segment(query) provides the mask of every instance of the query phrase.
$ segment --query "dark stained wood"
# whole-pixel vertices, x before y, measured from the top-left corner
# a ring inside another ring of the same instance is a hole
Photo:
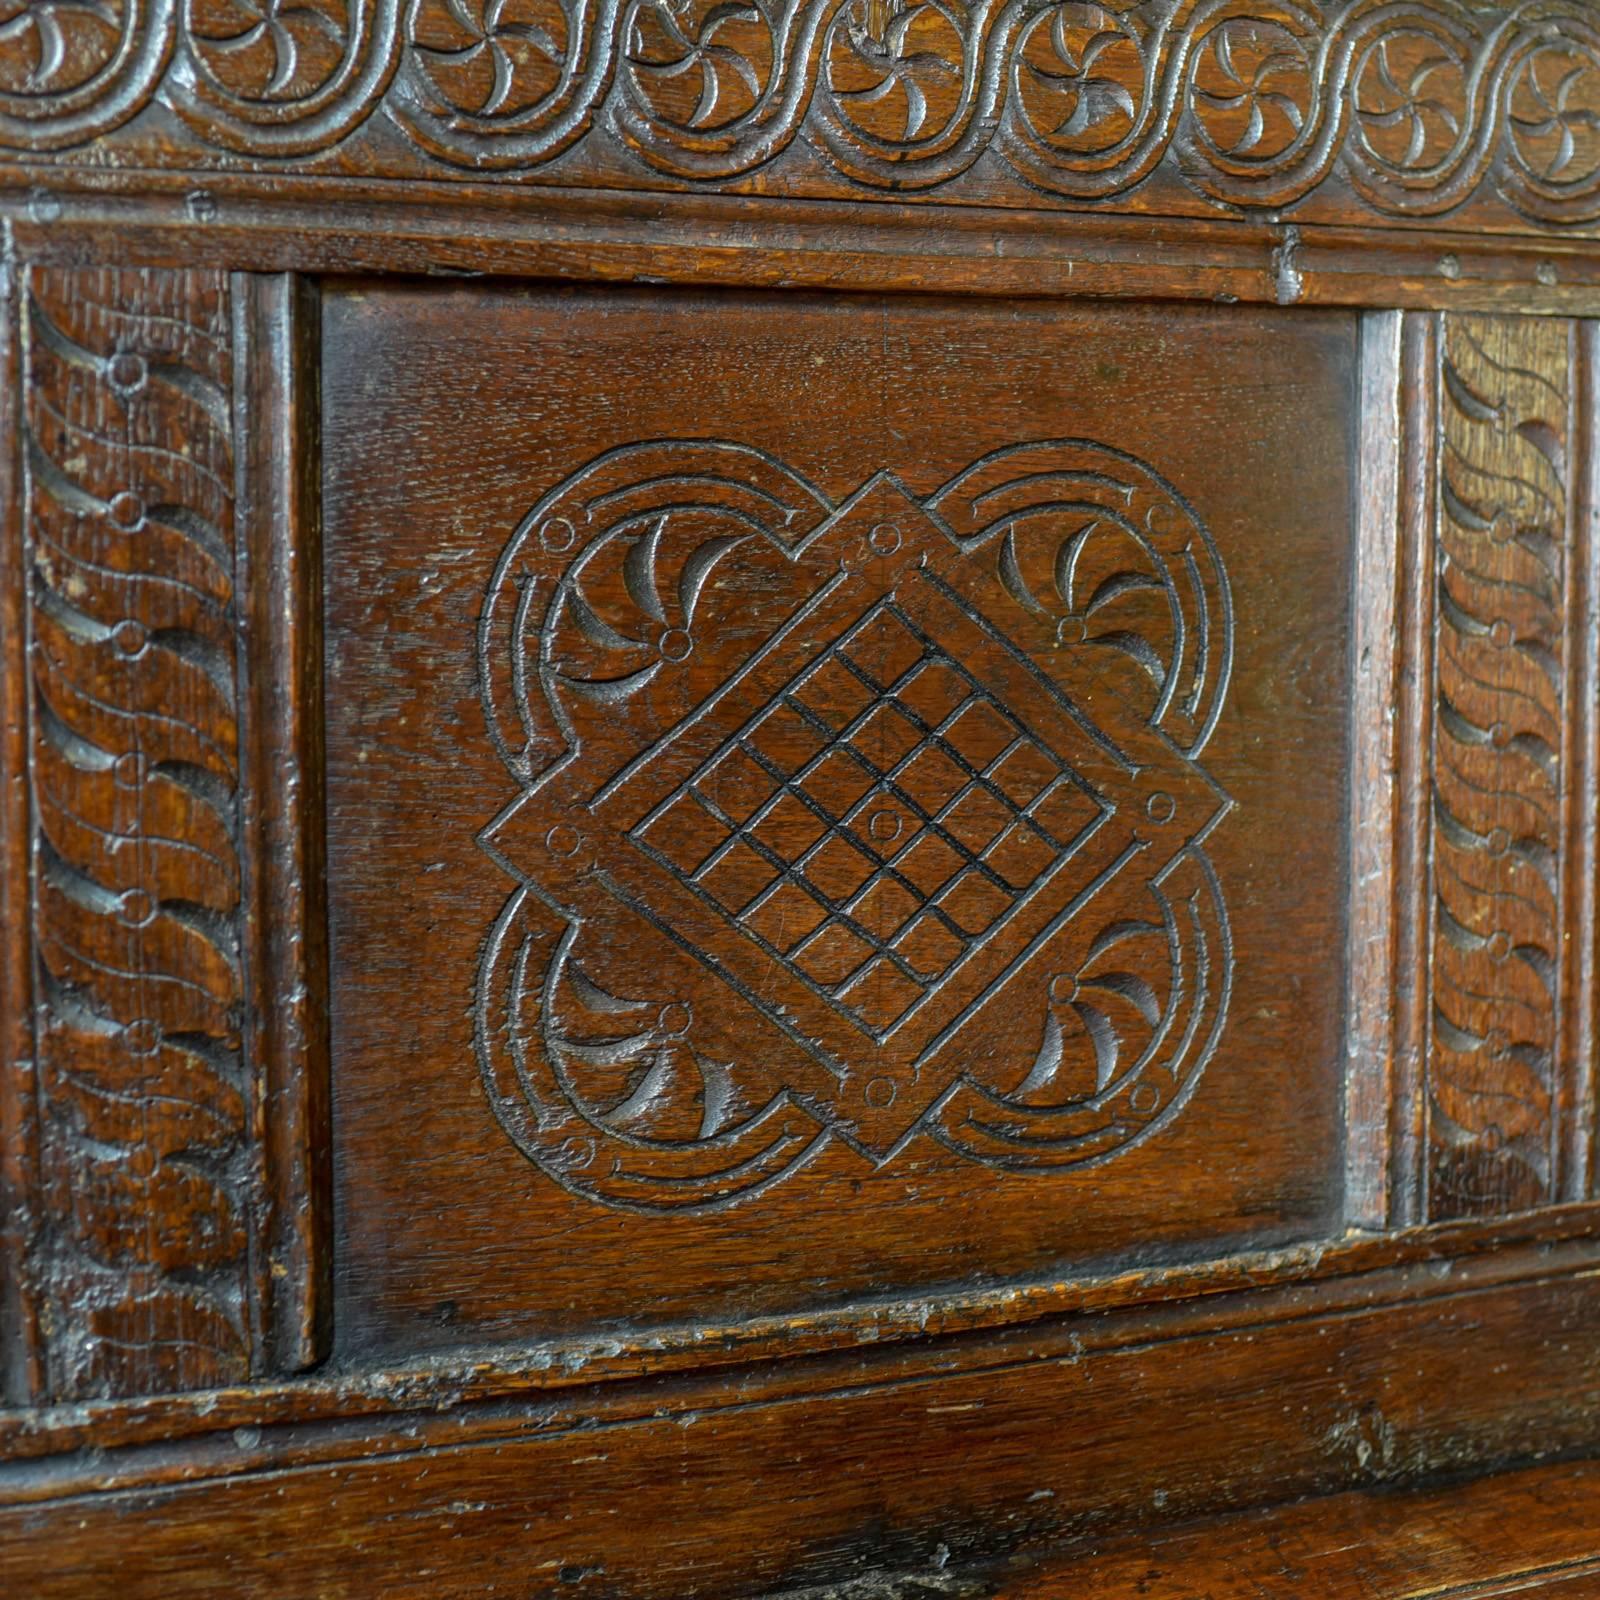
[[[8,1291],[16,1398],[41,1401],[219,1386],[311,1358],[310,1313],[289,1310],[318,1270],[294,1235],[315,1230],[319,1209],[299,1178],[326,1139],[290,1114],[308,1073],[293,1031],[293,997],[317,952],[273,954],[305,867],[286,838],[302,825],[302,797],[272,743],[270,698],[262,720],[250,706],[255,641],[271,638],[266,582],[248,588],[264,604],[247,632],[238,597],[236,475],[255,483],[246,515],[270,520],[278,495],[269,474],[235,454],[236,383],[251,446],[281,464],[296,458],[289,430],[272,428],[228,276],[213,272],[30,270],[22,280],[17,309],[19,506],[26,523],[27,605],[17,640],[27,648],[27,714],[8,725],[25,738],[28,834],[8,835],[25,866],[28,911],[11,928],[32,1001],[9,1016],[21,1039],[6,1096],[15,1122]],[[241,772],[241,732],[262,742],[262,769]],[[288,709],[291,743],[308,696],[298,691]],[[268,1302],[303,1329],[275,1334]]]
[[[1563,896],[1569,841],[1562,808],[1570,738],[1564,683],[1569,611],[1575,587],[1569,477],[1572,329],[1562,321],[1446,318],[1439,351],[1441,460],[1439,477],[1432,845],[1432,1005],[1426,1100],[1427,1210],[1433,1216],[1515,1209],[1588,1188],[1588,1171],[1566,1172],[1563,1114],[1588,1122],[1587,1083],[1562,1085],[1560,1064],[1575,1059],[1561,1035],[1561,1005],[1571,980],[1560,930],[1570,925]]]
[[[1367,1011],[1358,992],[1351,1080],[1353,1215],[1391,1223],[1506,1212],[1592,1192],[1593,806],[1584,800],[1592,756],[1593,697],[1585,688],[1594,663],[1587,421],[1587,326],[1547,319],[1400,317],[1397,391],[1385,344],[1369,427],[1394,434],[1398,457],[1364,456],[1373,477],[1366,515],[1401,532],[1391,563],[1377,562],[1375,606],[1390,606],[1388,582],[1399,577],[1398,604],[1380,624],[1374,704],[1355,713],[1372,752],[1357,768],[1356,806],[1369,808],[1371,857],[1356,903],[1373,921],[1368,967],[1377,975],[1393,944],[1396,1006]],[[1367,1113],[1379,1101],[1392,1107],[1387,1126]],[[1382,686],[1385,669],[1399,673],[1393,691]],[[1383,548],[1375,532],[1362,549]]]
[[[1472,1600],[1505,1595],[1557,1595],[1566,1600],[1590,1600],[1600,1593],[1600,1558],[1595,1557],[1596,1497],[1600,1487],[1600,1464],[1584,1461],[1525,1469],[1486,1480],[1409,1492],[1365,1492],[1234,1517],[1120,1544],[1084,1560],[1041,1564],[1038,1570],[973,1574],[973,1594],[1000,1593],[1022,1600],[1051,1600],[1063,1594],[1140,1595],[1147,1600],[1236,1600],[1272,1594],[1315,1595],[1335,1600]]]
[[[710,0],[632,6],[609,0],[573,9],[538,0],[511,14],[482,0],[355,0],[270,21],[224,7],[114,0],[103,8],[24,7],[0,44],[0,150],[71,178],[92,166],[204,174],[208,189],[229,190],[233,171],[291,170],[444,187],[468,178],[646,189],[725,187],[810,198],[936,195],[970,205],[1101,207],[1164,215],[1290,214],[1296,221],[1424,225],[1445,214],[1469,228],[1591,230],[1600,213],[1600,41],[1583,0],[1476,9],[1453,0],[1415,0],[1399,18],[1352,0],[1314,10],[1270,0],[1219,9],[1188,1],[1120,0],[1112,6],[942,6],[898,0],[815,0],[723,10]]]
[[[687,195],[549,188],[518,192],[465,183],[415,194],[376,181],[233,176],[223,189],[184,175],[141,174],[137,192],[128,192],[113,173],[0,165],[0,209],[27,259],[68,263],[106,255],[151,266],[240,265],[264,271],[519,275],[597,281],[1018,296],[1152,298],[1274,304],[1435,307],[1578,315],[1595,305],[1600,261],[1583,240],[1545,231],[1526,235],[1411,229],[1390,232],[1307,223],[1059,213],[937,203],[806,201],[701,193]]]
[[[237,682],[232,652],[233,553],[230,299],[223,275],[32,272],[21,309],[29,574],[31,885],[39,1184],[21,1276],[36,1301],[49,1393],[62,1397],[234,1382],[251,1372],[249,1178],[239,1165],[251,1100],[239,1033],[238,863],[235,836]]]
[[[296,5],[40,0],[0,12],[0,1593],[33,1596],[431,1596],[1480,1595],[1599,1592],[1600,1301],[1594,1056],[1600,1034],[1600,553],[1595,438],[1600,289],[1600,9],[1590,0],[1025,4],[770,0],[316,0]]]
[[[0,720],[0,925],[6,936],[0,942],[0,1355],[0,1393],[8,1405],[24,1405],[46,1394],[36,1303],[24,1284],[23,1263],[33,1224],[31,1199],[38,1185],[32,1025],[33,954],[30,940],[16,933],[31,923],[29,893],[31,830],[28,770],[28,707],[26,511],[22,490],[23,436],[18,421],[22,399],[17,274],[6,272],[0,309],[0,349],[3,353],[3,411],[7,439],[0,459],[3,544],[0,557],[0,692],[4,707]]]
[[[183,1453],[153,1452],[146,1447],[231,1430],[359,1420],[378,1449],[398,1405],[421,1407],[441,1418],[488,1400],[541,1396],[559,1403],[568,1392],[611,1380],[699,1372],[717,1382],[717,1375],[753,1363],[784,1391],[798,1359],[856,1350],[867,1356],[898,1346],[901,1361],[943,1373],[990,1365],[990,1335],[1025,1344],[1044,1337],[1073,1350],[1089,1344],[1080,1322],[1060,1331],[1058,1320],[1109,1310],[1156,1312],[1167,1337],[1294,1317],[1409,1304],[1452,1290],[1521,1284],[1591,1271],[1596,1261],[1594,1207],[1573,1207],[1490,1222],[1459,1223],[1231,1257],[1190,1266],[859,1302],[809,1312],[662,1327],[637,1343],[578,1337],[421,1355],[406,1362],[343,1367],[331,1364],[311,1375],[215,1391],[0,1412],[0,1446],[18,1463],[79,1451],[77,1463],[57,1462],[48,1477],[15,1474],[12,1490],[18,1498],[49,1498],[59,1487],[158,1482],[194,1475],[195,1463]],[[1142,1339],[1141,1324],[1127,1318],[1097,1322],[1110,1346]],[[108,1474],[86,1445],[128,1450]],[[601,1393],[626,1395],[625,1386],[613,1385]],[[589,1414],[601,1402],[584,1397]]]
[[[234,277],[235,335],[242,358],[234,402],[247,453],[239,472],[240,588],[251,608],[241,621],[240,656],[251,686],[242,732],[249,769],[241,800],[241,832],[254,848],[247,854],[244,950],[249,966],[254,1058],[261,1063],[262,1088],[251,1136],[263,1151],[263,1242],[257,1284],[269,1370],[288,1371],[312,1365],[326,1354],[331,1334],[331,1205],[328,1137],[327,962],[323,875],[321,730],[320,549],[316,383],[317,305],[309,284],[290,276],[238,275]]]
[[[1394,1176],[1392,1109],[1405,1063],[1397,1047],[1396,982],[1407,922],[1400,898],[1404,790],[1400,782],[1401,731],[1391,710],[1403,691],[1406,660],[1398,625],[1403,601],[1399,505],[1403,458],[1402,427],[1411,424],[1401,405],[1403,317],[1393,312],[1368,314],[1361,329],[1357,524],[1351,619],[1349,999],[1346,1027],[1346,1216],[1356,1224],[1381,1227],[1390,1219]]]
[[[168,1490],[92,1493],[0,1513],[0,1576],[31,1597],[95,1595],[111,1584],[133,1597],[213,1594],[212,1543],[225,1528],[228,1579],[253,1596],[366,1596],[374,1587],[448,1594],[563,1593],[579,1572],[600,1592],[644,1597],[743,1596],[844,1580],[872,1568],[924,1570],[1051,1552],[1227,1508],[1594,1446],[1600,1286],[1588,1276],[1431,1298],[1397,1312],[1290,1316],[1166,1340],[1153,1322],[1102,1354],[1093,1317],[941,1376],[939,1346],[924,1348],[916,1370],[896,1370],[886,1353],[862,1349],[826,1376],[778,1366],[769,1376],[786,1395],[723,1380],[609,1388],[599,1412],[490,1404],[476,1427],[458,1417],[399,1413],[393,1433],[367,1444],[361,1430],[331,1429],[316,1464],[295,1465],[309,1441],[253,1428],[205,1441],[197,1481]]]
[[[649,1258],[650,1320],[719,1317],[953,1283],[1325,1234],[1339,1208],[1337,1073],[1344,884],[1337,853],[1305,848],[1340,829],[1354,326],[1311,314],[1280,330],[1255,315],[599,295],[357,290],[329,295],[324,343],[330,828],[341,1331],[350,1352],[591,1329],[628,1337],[639,1328],[640,1251]],[[1183,419],[1214,411],[1220,392],[1250,418],[1220,445]],[[697,443],[673,444],[691,394]]]
[[[1401,351],[1401,475],[1397,561],[1401,591],[1396,647],[1403,662],[1395,709],[1401,814],[1398,825],[1397,950],[1395,996],[1396,1070],[1389,1119],[1392,1170],[1389,1224],[1404,1225],[1424,1217],[1423,1104],[1431,993],[1428,940],[1431,913],[1428,844],[1430,818],[1436,612],[1435,542],[1439,483],[1438,370],[1438,319],[1419,317],[1403,322]]]

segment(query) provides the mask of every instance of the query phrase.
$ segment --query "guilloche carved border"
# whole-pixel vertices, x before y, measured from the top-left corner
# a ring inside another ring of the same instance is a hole
[[[0,146],[14,153],[62,152],[103,169],[109,152],[131,167],[187,168],[237,164],[278,172],[291,157],[305,169],[382,177],[527,175],[626,186],[729,185],[860,195],[946,191],[966,200],[1124,205],[1153,178],[1161,185],[1155,208],[1277,211],[1326,193],[1336,216],[1436,219],[1482,198],[1513,223],[1561,227],[1600,219],[1600,17],[1590,0],[1529,0],[1499,8],[1442,0],[1359,0],[1341,5],[1237,0],[741,0],[326,0],[291,8],[122,0],[86,7],[59,0],[11,0],[0,16]]]
[[[286,962],[279,947],[296,925],[294,825],[268,781],[298,792],[280,708],[257,689],[275,670],[273,630],[249,615],[255,560],[273,549],[272,485],[256,470],[257,436],[285,418],[272,375],[284,313],[257,281],[209,271],[33,270],[20,272],[11,293],[15,537],[6,578],[20,610],[9,672],[21,686],[7,723],[9,936],[16,939],[7,1017],[23,1062],[7,1081],[7,1369],[18,1398],[59,1400],[218,1386],[305,1361],[314,1349],[316,1249],[304,1218],[313,1207],[302,1104],[316,1051],[293,971],[314,953],[301,943]]]

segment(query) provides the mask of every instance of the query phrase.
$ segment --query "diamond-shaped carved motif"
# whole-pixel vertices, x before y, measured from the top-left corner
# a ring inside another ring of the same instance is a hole
[[[911,1024],[941,981],[981,938],[997,931],[1071,854],[1078,839],[1107,809],[1076,776],[886,597],[828,646],[629,833],[646,853],[715,905],[791,973],[880,1043]],[[783,723],[792,715],[813,729],[821,747],[795,767]],[[785,846],[798,826],[799,854]],[[852,690],[841,709],[836,684]]]
[[[490,733],[522,790],[481,839],[518,885],[484,948],[477,1048],[492,1107],[520,1149],[566,1187],[628,1209],[717,1208],[753,1196],[839,1143],[881,1166],[920,1137],[1001,1169],[1051,1171],[1102,1159],[1155,1132],[1187,1101],[1223,1029],[1233,965],[1226,909],[1203,842],[1232,804],[1197,759],[1220,715],[1231,664],[1232,600],[1216,546],[1192,509],[1141,462],[1090,443],[1052,440],[995,453],[924,498],[883,472],[838,505],[773,458],[734,443],[645,444],[602,456],[542,498],[512,538],[490,591],[479,635]],[[567,930],[552,949],[528,915],[537,901]]]

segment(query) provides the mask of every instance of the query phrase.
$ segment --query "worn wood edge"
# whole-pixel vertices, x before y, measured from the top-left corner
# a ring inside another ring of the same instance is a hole
[[[328,1430],[318,1460],[294,1437],[251,1427],[201,1443],[210,1458],[183,1482],[177,1453],[152,1447],[169,1480],[122,1482],[0,1512],[0,1573],[35,1598],[102,1594],[113,1573],[125,1596],[209,1594],[225,1528],[229,1581],[251,1595],[365,1595],[397,1582],[403,1593],[445,1540],[454,1592],[486,1592],[491,1583],[536,1584],[560,1567],[607,1576],[616,1592],[678,1600],[688,1571],[700,1596],[745,1595],[847,1577],[870,1561],[888,1566],[1004,1559],[1032,1548],[1060,1550],[1167,1522],[1351,1488],[1592,1453],[1599,1440],[1600,1273],[1581,1276],[1467,1291],[1443,1301],[1325,1313],[1264,1330],[1256,1323],[1103,1350],[1063,1343],[965,1369],[889,1367],[867,1351],[830,1363],[831,1382],[780,1395],[696,1378],[640,1386],[632,1409],[501,1407],[481,1432],[448,1417],[415,1416],[379,1442],[368,1429]],[[885,1463],[869,1506],[839,1460],[861,1455]],[[728,1538],[754,1506],[762,1507],[760,1538]],[[620,1542],[614,1515],[626,1503],[631,1537]],[[1487,1371],[1515,1374],[1515,1382],[1482,1382]]]
[[[140,265],[201,264],[241,270],[381,274],[475,273],[757,288],[774,286],[1044,297],[1149,297],[1281,304],[1474,309],[1569,315],[1600,306],[1600,240],[1420,230],[1392,233],[1332,224],[1022,211],[1005,208],[551,188],[510,192],[486,186],[334,180],[288,185],[266,178],[243,179],[222,192],[180,178],[155,178],[138,194],[121,193],[108,174],[75,173],[70,186],[42,187],[59,172],[0,168],[0,208],[31,260],[74,261],[106,256]]]
[[[191,1441],[174,1451],[170,1439],[117,1452],[93,1451],[88,1460],[62,1460],[7,1470],[0,1505],[88,1497],[316,1466],[424,1455],[446,1447],[489,1447],[535,1434],[546,1437],[672,1420],[689,1427],[710,1413],[817,1404],[863,1394],[946,1383],[1017,1380],[1048,1366],[1147,1353],[1175,1363],[1186,1360],[1185,1347],[1220,1337],[1239,1337],[1270,1357],[1275,1340],[1305,1326],[1324,1328],[1373,1316],[1396,1330],[1401,1316],[1464,1317],[1466,1326],[1483,1331],[1484,1349],[1493,1351],[1492,1336],[1518,1319],[1516,1300],[1497,1301],[1504,1310],[1481,1317],[1476,1306],[1503,1291],[1546,1298],[1572,1280],[1545,1276],[1509,1283],[1477,1283],[1424,1302],[1322,1304],[1297,1315],[1262,1322],[1260,1304],[1240,1304],[1229,1314],[1194,1322],[1163,1312],[1084,1319],[1049,1335],[969,1342],[963,1352],[842,1350],[773,1371],[763,1383],[730,1385],[725,1375],[689,1373],[573,1391],[559,1396],[474,1401],[455,1408],[421,1404],[415,1396],[380,1420],[342,1416],[282,1425],[241,1426]],[[1379,1458],[1374,1480],[1400,1476],[1396,1440],[1362,1434],[1351,1445],[1362,1467]],[[1413,1339],[1408,1348],[1425,1357],[1427,1342]],[[1580,1276],[1586,1286],[1597,1275],[1591,1269]],[[1396,1332],[1396,1353],[1407,1344]]]
[[[269,1371],[296,1371],[324,1359],[331,1329],[331,1206],[326,922],[323,895],[320,594],[320,455],[317,436],[317,344],[320,321],[312,285],[293,276],[237,274],[234,278],[239,545],[241,737],[246,763],[242,825],[246,879],[245,947],[260,1098],[252,1110],[254,1136],[264,1151],[267,1250],[253,1266]]]
[[[1569,913],[1563,957],[1566,1006],[1561,1025],[1563,1041],[1560,1085],[1564,1144],[1559,1153],[1561,1198],[1583,1200],[1595,1191],[1596,1055],[1600,1040],[1600,820],[1596,810],[1600,789],[1600,396],[1600,324],[1584,320],[1574,324],[1572,415],[1568,432],[1575,460],[1570,464],[1572,546],[1565,674],[1569,708],[1564,769],[1568,774],[1563,832],[1569,842],[1568,881],[1562,888]]]
[[[1382,1228],[1389,1217],[1390,1143],[1389,1111],[1394,1087],[1395,906],[1397,799],[1396,705],[1401,653],[1397,622],[1400,569],[1397,550],[1400,484],[1400,403],[1402,312],[1367,313],[1361,323],[1357,515],[1350,621],[1352,668],[1350,786],[1348,826],[1350,887],[1346,1065],[1346,1219],[1355,1226]]]
[[[36,1187],[36,1136],[31,942],[24,931],[30,926],[31,811],[28,770],[27,590],[25,573],[19,328],[17,307],[20,285],[8,241],[0,267],[0,413],[4,418],[4,448],[0,450],[0,929],[8,930],[0,943],[0,1358],[0,1396],[19,1405],[36,1400],[45,1390],[35,1305],[28,1291],[26,1259],[32,1223],[31,1197]]]
[[[972,1575],[971,1594],[1004,1594],[1015,1600],[1048,1600],[1071,1594],[1110,1597],[1136,1593],[1148,1600],[1189,1600],[1202,1590],[1209,1600],[1246,1600],[1270,1593],[1291,1593],[1302,1600],[1450,1600],[1560,1589],[1565,1596],[1600,1594],[1600,1460],[1583,1459],[1406,1489],[1364,1489],[1178,1526],[1114,1542],[1086,1557],[1040,1562],[1030,1570]]]
[[[297,1379],[197,1393],[35,1408],[0,1415],[0,1456],[25,1473],[28,1460],[179,1440],[228,1430],[403,1418],[417,1410],[454,1418],[464,1409],[506,1403],[564,1405],[579,1391],[588,1407],[608,1388],[623,1405],[633,1383],[680,1376],[724,1384],[735,1369],[747,1394],[803,1389],[834,1359],[930,1366],[949,1373],[992,1364],[1014,1348],[1076,1350],[1086,1345],[1188,1339],[1204,1328],[1274,1325],[1347,1309],[1421,1303],[1490,1286],[1580,1278],[1600,1267],[1600,1207],[1582,1206],[1524,1215],[1491,1225],[1446,1224],[1400,1236],[1352,1236],[1337,1244],[1301,1246],[1195,1266],[848,1305],[826,1311],[721,1324],[678,1324],[525,1345],[467,1348],[408,1363],[326,1370]],[[23,1491],[21,1479],[0,1479],[0,1502]]]
[[[1413,1226],[1425,1217],[1425,1065],[1429,1039],[1432,906],[1430,888],[1429,834],[1432,800],[1431,769],[1434,662],[1434,563],[1438,454],[1437,404],[1439,329],[1437,316],[1408,316],[1403,323],[1401,358],[1399,533],[1396,556],[1401,588],[1397,621],[1400,659],[1397,702],[1398,808],[1393,914],[1396,918],[1394,1067],[1389,1130],[1389,1226]]]

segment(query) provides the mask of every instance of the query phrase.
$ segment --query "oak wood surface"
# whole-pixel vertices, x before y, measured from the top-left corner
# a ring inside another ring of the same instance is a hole
[[[0,706],[0,1590],[31,1595],[321,1595],[1496,1594],[1596,1592],[1595,1095],[1600,540],[1594,538],[1599,34],[1586,2],[1034,5],[321,1],[298,7],[39,0],[0,15]],[[951,859],[935,882],[902,847],[934,841]]]
[[[1584,240],[1549,231],[1509,235],[1430,227],[1387,233],[1351,226],[1282,223],[1266,218],[1209,219],[1100,213],[1085,215],[923,203],[794,202],[762,197],[549,188],[514,195],[474,182],[403,189],[362,180],[235,179],[223,190],[183,175],[143,174],[131,188],[115,175],[81,167],[69,175],[0,164],[0,207],[25,258],[66,263],[105,256],[149,266],[217,265],[267,271],[515,275],[593,281],[664,281],[702,286],[803,288],[1000,295],[1470,309],[1579,314],[1594,305],[1600,264]]]
[[[512,14],[493,4],[359,0],[252,22],[251,13],[123,0],[97,11],[23,8],[0,44],[0,151],[72,177],[89,167],[194,174],[225,190],[241,172],[379,178],[398,188],[471,176],[638,189],[715,188],[812,198],[936,194],[959,203],[1206,216],[1243,210],[1396,228],[1451,214],[1469,229],[1588,231],[1600,210],[1595,116],[1600,70],[1593,8],[1579,0],[1530,0],[1499,7],[1417,0],[1397,14],[1355,0],[1313,9],[1265,0],[1225,7],[1124,0],[1101,6],[947,4],[824,0],[723,9],[712,3],[529,2]]]
[[[1038,1600],[1071,1594],[1138,1595],[1154,1600],[1217,1600],[1287,1594],[1313,1594],[1335,1600],[1388,1600],[1546,1594],[1581,1600],[1600,1594],[1600,1562],[1594,1554],[1600,1469],[1591,1461],[1534,1467],[1475,1483],[1462,1481],[1419,1492],[1362,1493],[1300,1504],[1127,1542],[1083,1560],[991,1580],[995,1592]]]
[[[1264,1501],[1582,1450],[1594,1440],[1597,1285],[1593,1273],[1429,1300],[1400,1310],[1284,1318],[1171,1340],[1143,1338],[1104,1354],[1076,1348],[1071,1324],[1037,1348],[942,1376],[937,1345],[921,1353],[922,1370],[873,1372],[885,1356],[863,1351],[807,1392],[760,1402],[738,1381],[683,1382],[612,1391],[610,1416],[490,1404],[469,1433],[460,1416],[399,1415],[387,1438],[335,1426],[315,1460],[295,1465],[296,1438],[244,1429],[208,1443],[199,1481],[15,1507],[0,1517],[0,1574],[26,1594],[210,1595],[218,1530],[226,1528],[229,1579],[254,1595],[364,1595],[377,1585],[408,1593],[562,1592],[560,1570],[587,1571],[598,1592],[645,1596],[746,1595],[938,1561],[979,1564]],[[216,1476],[239,1451],[260,1454],[238,1475]]]
[[[1311,1235],[1331,1224],[1340,1192],[1335,1111],[1343,883],[1335,855],[1303,848],[1339,828],[1346,531],[1354,342],[1343,318],[1301,318],[1296,355],[1250,313],[1057,312],[858,303],[359,290],[330,294],[324,339],[330,828],[341,1326],[348,1351],[638,1325],[639,1250],[648,1253],[652,1318],[752,1312],[1087,1261]],[[1029,644],[1086,715],[1155,762],[1156,677],[1185,670],[1167,739],[1207,754],[1126,786],[1044,700],[997,628]],[[800,562],[771,552],[736,499],[695,512],[698,473],[779,495],[794,470],[834,506],[888,471],[857,513],[800,501],[774,527],[834,529]],[[907,499],[1014,445],[983,480],[995,511],[942,510],[949,527],[993,529],[964,557]],[[615,457],[595,496],[665,474],[608,536],[601,497],[592,542],[564,478]],[[586,824],[570,766],[593,793],[690,712],[694,725]],[[934,1105],[978,1071],[1004,1095],[1014,1133],[976,1138],[976,1101]],[[1224,396],[1252,419],[1223,457],[1182,419]],[[1120,448],[1183,487],[1155,499],[1125,455],[1033,440],[1105,438],[1115,426]],[[577,1087],[518,1088],[518,1051],[534,1049]],[[512,626],[519,597],[548,593],[571,561],[583,588]],[[1202,839],[1217,878],[1155,877]],[[1010,1137],[1020,1161],[1086,1162],[1081,1173],[1005,1175]],[[513,767],[470,735],[481,694]],[[568,931],[517,879],[586,909]],[[565,674],[530,701],[513,710],[520,671]],[[1118,529],[1121,515],[1175,554],[1169,569]],[[1298,475],[1277,501],[1264,462],[1290,452]],[[1118,1149],[1193,1093],[1170,1130]],[[738,673],[733,709],[693,710]],[[667,446],[693,394],[695,445]],[[1217,587],[1187,588],[1208,560],[1227,567]],[[770,695],[761,731],[723,742]],[[506,375],[486,405],[482,373]]]

